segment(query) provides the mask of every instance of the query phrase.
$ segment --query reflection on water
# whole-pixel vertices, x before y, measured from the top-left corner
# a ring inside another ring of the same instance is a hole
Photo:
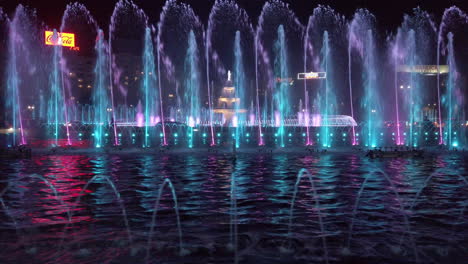
[[[310,262],[325,263],[322,237],[326,235],[329,263],[415,263],[463,263],[468,252],[468,223],[465,209],[468,203],[467,170],[468,164],[464,156],[444,155],[415,159],[369,160],[354,154],[303,155],[283,154],[238,154],[236,158],[230,155],[213,154],[161,155],[94,155],[46,156],[34,157],[30,160],[0,161],[0,234],[0,263],[144,263],[151,220],[159,188],[166,178],[173,183],[178,199],[185,255],[180,257],[177,225],[172,194],[167,188],[162,194],[157,219],[151,242],[150,260],[156,263],[234,263],[234,256],[227,246],[230,241],[231,175],[236,175],[235,194],[237,209],[239,263],[299,263]],[[302,167],[307,169],[312,173],[317,198],[305,177],[299,184],[293,215],[292,238],[288,238],[289,212],[297,174]],[[292,251],[280,250],[291,240]],[[319,213],[323,221],[323,233],[319,224]]]

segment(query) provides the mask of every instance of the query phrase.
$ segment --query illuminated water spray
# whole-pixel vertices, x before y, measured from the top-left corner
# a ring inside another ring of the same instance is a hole
[[[365,144],[370,147],[376,147],[378,144],[378,129],[382,124],[382,115],[380,105],[380,99],[377,92],[379,88],[377,82],[377,75],[376,71],[377,67],[374,40],[372,31],[368,29],[365,39],[364,63],[365,75],[364,85],[365,93],[364,99],[362,103],[366,110],[367,122],[367,131],[364,132]]]
[[[184,99],[183,104],[186,111],[184,111],[186,115],[186,121],[189,128],[189,147],[192,148],[193,147],[194,135],[193,130],[196,125],[200,122],[201,105],[200,100],[200,76],[198,56],[198,47],[194,32],[191,30],[188,37],[188,47],[186,56],[185,61],[185,88]]]
[[[419,145],[418,139],[421,137],[417,136],[422,132],[416,126],[417,121],[421,121],[420,120],[421,115],[420,110],[422,107],[421,99],[421,95],[419,90],[421,81],[420,76],[414,73],[410,73],[409,81],[407,85],[400,86],[400,91],[402,90],[409,94],[406,97],[406,105],[408,109],[407,112],[409,124],[409,135],[406,144],[409,146],[413,146],[415,147]],[[408,56],[406,56],[409,61],[407,64],[412,68],[419,64],[418,57],[416,38],[416,33],[413,29],[408,32],[407,42],[406,46],[408,50]]]
[[[307,89],[307,83],[305,79],[304,81],[304,100],[305,106],[306,107],[302,108],[302,103],[300,108],[299,109],[299,113],[300,112],[304,110],[304,124],[306,128],[306,146],[312,145],[312,142],[310,138],[310,126],[309,119],[310,121],[309,102],[309,97]],[[307,57],[308,53],[310,34],[309,36],[309,29],[311,25],[312,24],[310,18],[309,21],[308,25],[306,29],[306,34],[304,40],[304,72],[308,71]]]
[[[235,36],[234,47],[234,80],[235,94],[235,98],[239,98],[239,101],[235,103],[235,112],[233,120],[233,125],[236,131],[235,136],[236,147],[239,148],[242,139],[244,134],[244,126],[246,121],[246,117],[245,113],[242,113],[245,108],[245,88],[245,76],[243,60],[243,55],[241,47],[241,35],[239,31],[237,31]]]
[[[324,147],[331,147],[331,137],[329,123],[329,116],[333,113],[334,103],[334,97],[332,89],[332,78],[326,78],[325,82],[323,83],[320,92],[322,93],[319,95],[320,107],[320,111],[322,118],[320,133],[321,145]],[[322,60],[321,63],[321,67],[325,73],[326,71],[328,76],[330,76],[331,68],[331,56],[329,46],[329,38],[328,31],[324,31],[323,38],[323,43],[321,53]]]
[[[257,32],[255,36],[255,86],[256,90],[255,94],[256,100],[256,111],[258,126],[258,145],[263,147],[264,143],[262,134],[262,113],[260,109],[260,105],[259,86],[259,60],[258,62],[259,56],[259,46],[258,29]]]
[[[458,126],[461,121],[458,120],[459,114],[459,103],[457,99],[462,99],[456,97],[459,92],[457,89],[457,70],[454,53],[453,40],[454,35],[450,32],[447,37],[448,39],[447,52],[448,50],[447,63],[450,70],[448,74],[447,85],[447,90],[442,102],[443,102],[444,108],[447,114],[446,123],[446,135],[440,135],[445,138],[445,142],[447,146],[454,147],[458,147],[457,132],[454,126]]]
[[[401,138],[400,117],[399,101],[398,90],[398,69],[397,71],[398,65],[398,51],[399,53],[398,47],[395,47],[393,52],[394,54],[394,82],[395,102],[394,106],[395,111],[396,125],[395,123],[396,131],[396,137],[395,141],[396,145],[401,145],[404,143],[402,139]]]
[[[109,77],[107,76],[108,72],[107,70],[108,60],[107,48],[104,41],[104,35],[102,30],[98,30],[98,37],[95,46],[96,56],[97,54],[95,69],[94,68],[95,79],[93,93],[94,117],[94,133],[95,147],[99,148],[103,146],[105,142],[104,138],[105,130],[108,124],[108,114],[107,114],[109,106],[108,97],[109,99],[108,88],[108,83]]]
[[[463,11],[456,7],[453,6],[445,10],[439,29],[437,44],[437,64],[440,65],[441,53],[447,52],[447,61],[449,69],[445,93],[442,95],[440,77],[441,73],[439,67],[437,77],[437,81],[439,120],[439,144],[444,144],[450,147],[458,147],[460,143],[458,136],[459,132],[457,128],[461,125],[461,119],[465,118],[463,109],[465,92],[464,94],[458,84],[459,75],[455,59],[454,40],[454,35],[451,31],[452,23],[462,23],[464,27],[468,22],[468,16]],[[443,41],[446,36],[447,42],[444,50]],[[445,117],[445,123],[444,121],[443,117]]]
[[[151,35],[151,29],[146,27],[145,37],[143,57],[143,75],[141,87],[141,91],[143,96],[143,104],[144,126],[144,147],[150,147],[151,143],[150,134],[150,127],[154,126],[157,119],[156,114],[159,110],[158,97],[157,82],[157,78],[155,69],[155,65],[154,48]],[[166,145],[165,138],[163,144]],[[164,132],[164,125],[163,130]]]
[[[10,29],[9,54],[10,57],[8,65],[7,84],[7,88],[6,105],[8,110],[11,111],[12,132],[13,136],[12,141],[12,145],[17,145],[17,128],[21,129],[20,130],[20,139],[19,144],[26,144],[26,140],[25,140],[21,114],[20,91],[19,86],[21,81],[18,73],[17,58],[17,51],[16,49],[17,43],[15,43],[18,37],[15,31],[14,23],[12,23]]]
[[[351,114],[354,118],[354,110],[352,97],[353,93],[353,74],[358,75],[352,71],[352,51],[357,51],[362,67],[361,79],[354,77],[363,81],[359,83],[358,87],[362,86],[364,93],[360,100],[360,105],[366,124],[362,129],[362,136],[365,146],[372,147],[376,147],[379,143],[379,129],[382,125],[382,114],[381,99],[378,91],[381,87],[378,82],[377,73],[377,54],[375,44],[374,31],[375,17],[366,10],[360,9],[356,13],[350,25],[348,38],[349,38],[348,54],[349,80],[351,104]],[[355,131],[353,126],[352,144],[356,146],[357,142]]]
[[[205,51],[206,69],[207,87],[208,105],[209,123],[211,135],[211,141],[210,145],[213,146],[215,145],[214,131],[213,124],[213,111],[211,86],[210,71],[210,52],[211,44],[212,26],[211,19],[209,20],[208,29],[205,38]]]
[[[162,132],[162,140],[163,138],[162,145],[164,146],[168,145],[166,136],[165,125],[165,120],[163,102],[163,93],[161,69],[162,52],[162,46],[163,46],[162,42],[163,22],[166,16],[167,8],[175,1],[167,1],[166,5],[164,6],[162,11],[160,15],[160,20],[158,24],[158,32],[156,40],[157,61],[158,81],[157,85],[159,93],[159,110]]]
[[[279,143],[281,147],[285,147],[285,119],[288,117],[290,109],[288,92],[289,88],[289,82],[287,81],[289,77],[288,66],[288,58],[286,40],[285,31],[283,25],[279,25],[277,33],[278,33],[278,37],[274,45],[275,53],[275,60],[274,69],[276,76],[281,80],[277,82],[276,85],[273,96],[274,110],[274,123],[277,128],[277,136],[279,139]]]
[[[61,46],[54,46],[53,49],[52,66],[52,70],[49,77],[50,79],[49,89],[50,95],[48,105],[48,120],[49,124],[53,124],[52,128],[52,132],[54,136],[55,145],[59,146],[60,126],[64,119],[63,116],[63,103],[65,102],[63,96],[61,66],[60,67],[61,53]],[[68,124],[69,123],[65,122],[65,126],[67,127],[67,136],[69,135],[68,130]],[[54,36],[58,38],[57,30],[54,30]]]

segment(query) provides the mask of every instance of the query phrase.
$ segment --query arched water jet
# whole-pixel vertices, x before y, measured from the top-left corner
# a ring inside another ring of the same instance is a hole
[[[452,6],[444,11],[441,22],[439,26],[437,45],[437,87],[439,131],[439,145],[446,145],[449,147],[458,147],[458,141],[455,145],[452,141],[453,136],[452,131],[452,120],[454,116],[453,110],[454,106],[452,101],[457,70],[450,67],[455,67],[454,51],[453,46],[453,34],[451,30],[452,23],[457,21],[455,18],[464,25],[468,24],[468,17],[465,12],[454,6]],[[441,53],[445,53],[444,47],[447,51],[447,60],[449,64],[449,82],[445,97],[448,97],[448,103],[445,110],[442,106],[444,102],[444,96],[441,91],[440,82],[440,77],[441,73],[440,69]],[[447,135],[447,140],[443,140],[445,135],[443,127],[444,121],[442,113],[443,109],[447,114],[446,120],[449,131],[446,131]],[[463,100],[463,94],[459,92],[459,98],[457,100]],[[444,38],[448,38],[447,43],[444,43]],[[451,20],[453,17],[454,21]]]
[[[255,67],[257,110],[260,122],[264,129],[259,124],[259,145],[263,145],[265,141],[269,141],[278,147],[286,147],[286,141],[290,141],[286,137],[286,124],[291,122],[291,114],[296,107],[293,101],[299,93],[289,91],[285,96],[284,90],[295,83],[290,75],[294,70],[290,65],[292,53],[297,49],[303,47],[303,43],[302,36],[304,28],[288,5],[282,1],[272,0],[265,3],[259,18],[255,36],[255,45],[256,69]],[[263,131],[272,133],[272,138],[268,139],[263,137]],[[259,96],[263,93],[263,99]]]
[[[192,147],[195,142],[194,134],[195,126],[199,126],[206,123],[206,110],[202,101],[205,96],[204,92],[201,88],[204,84],[204,80],[200,69],[203,67],[203,57],[200,52],[203,48],[203,26],[193,9],[187,4],[171,0],[165,2],[164,10],[164,14],[161,18],[160,24],[163,31],[160,35],[162,45],[161,50],[162,68],[160,77],[164,87],[169,87],[170,94],[163,90],[163,96],[173,96],[173,103],[166,104],[166,109],[169,108],[169,112],[165,114],[167,119],[174,121],[187,124],[188,139],[187,145]],[[188,98],[193,92],[197,95],[195,98],[189,98],[195,102],[193,107],[191,106]]]
[[[351,224],[350,223],[349,233],[347,241],[347,246],[344,250],[344,252],[349,253],[351,244],[352,234],[354,225],[355,217],[356,216],[360,198],[363,191],[367,183],[371,176],[375,174],[369,173],[365,178],[360,188],[353,208]],[[393,183],[387,174],[383,171],[378,168],[373,166],[374,169],[382,175],[383,175],[386,180],[391,186],[392,191],[395,195],[400,206],[400,210],[404,210],[404,206],[400,197]],[[417,250],[415,242],[411,232],[408,218],[404,213],[403,215],[405,226],[407,231],[410,235],[410,239],[412,244],[416,263],[419,263],[419,259]]]
[[[7,214],[9,216],[13,223],[15,227],[15,230],[18,236],[18,226],[16,220],[16,218],[12,216],[8,207],[7,207],[2,197],[0,195],[0,203],[2,206],[5,212],[5,214]]]
[[[115,185],[112,181],[108,176],[98,175],[96,175],[93,177],[87,182],[78,195],[78,197],[75,202],[73,207],[72,210],[69,210],[70,214],[70,219],[73,215],[74,210],[81,200],[81,198],[87,189],[89,185],[99,179],[104,179],[106,182],[112,189],[115,195],[118,200],[123,216],[128,238],[130,244],[133,243],[133,240],[125,207],[121,199],[120,193],[118,191]],[[59,249],[62,249],[62,246],[64,242],[67,231],[69,229],[69,225],[70,225],[74,224],[70,221],[64,228],[62,233],[63,235],[61,241],[59,245]]]
[[[394,78],[394,86],[395,106],[394,111],[397,115],[393,118],[396,130],[392,130],[396,145],[405,145],[408,147],[418,147],[427,143],[429,134],[424,127],[433,122],[437,122],[436,116],[430,116],[428,109],[431,104],[423,105],[430,99],[426,91],[431,82],[431,77],[418,70],[425,65],[433,65],[435,60],[435,51],[432,45],[436,45],[437,35],[437,30],[428,13],[416,7],[412,14],[404,16],[403,23],[398,29],[394,37],[389,41],[393,42],[389,53],[390,59],[393,64]],[[422,141],[425,137],[426,142]]]
[[[112,125],[114,134],[114,145],[120,145],[117,126],[118,118],[124,119],[123,115],[119,118],[116,114],[117,104],[116,102],[123,101],[125,109],[132,114],[132,121],[136,119],[135,109],[130,101],[128,97],[129,93],[128,87],[123,86],[121,83],[122,71],[119,67],[117,58],[115,57],[115,53],[120,51],[117,48],[118,38],[127,35],[133,38],[136,37],[135,34],[141,36],[137,36],[138,41],[141,41],[141,48],[143,48],[143,43],[145,35],[145,30],[148,24],[147,17],[143,11],[130,0],[120,0],[115,6],[110,20],[109,29],[108,46],[109,44],[109,70],[110,98],[113,111],[111,111],[112,117],[114,121]],[[141,53],[142,49],[137,51],[130,49],[126,51],[135,55]],[[133,103],[136,107],[138,103],[138,99]],[[129,110],[127,103],[131,103]],[[131,31],[127,26],[131,25]],[[137,29],[140,25],[141,30]],[[124,98],[119,98],[119,95]],[[126,30],[131,32],[124,31]]]
[[[146,257],[146,263],[150,262],[149,261],[151,245],[154,228],[156,224],[156,219],[157,213],[162,195],[163,190],[166,185],[170,188],[172,196],[174,203],[174,209],[176,213],[177,226],[178,230],[179,240],[179,254],[184,256],[188,252],[183,248],[182,239],[182,233],[179,214],[179,211],[175,189],[169,178],[165,178],[163,183],[159,189],[157,199],[153,211],[152,219],[150,229],[148,236],[147,248]]]
[[[306,168],[302,168],[297,175],[297,179],[295,184],[294,191],[289,214],[288,234],[289,242],[289,248],[291,248],[292,230],[292,223],[293,211],[297,193],[298,191],[298,186],[303,176],[306,175],[308,180],[311,185],[316,206],[317,210],[317,215],[318,215],[322,241],[325,257],[325,263],[329,263],[328,251],[326,237],[326,233],[322,217],[320,207],[321,209],[317,191],[314,183],[312,175]]]
[[[29,176],[29,177],[38,179],[45,183],[49,188],[53,191],[55,199],[60,203],[61,203],[61,205],[65,207],[65,205],[61,199],[59,198],[58,193],[56,189],[48,180],[43,177],[39,175],[34,174],[34,175]],[[69,223],[71,223],[71,213],[69,209],[67,210],[68,222]]]
[[[420,196],[422,192],[428,185],[431,180],[437,173],[435,172],[428,177],[426,179],[419,190],[417,192],[413,200],[407,210],[411,212],[416,205]],[[463,181],[465,184],[465,186],[468,186],[468,180],[464,177],[461,175],[457,175],[459,179]],[[462,218],[466,205],[462,208],[459,218]],[[402,244],[404,239],[405,234],[402,234],[402,236],[400,240],[400,248]]]
[[[55,199],[56,200],[64,207],[66,207],[62,199],[59,198],[58,193],[56,189],[52,183],[45,178],[39,175],[34,174],[32,175],[26,176],[26,177],[39,180],[45,184],[46,184],[48,188],[52,191]],[[4,188],[0,194],[0,201],[7,214],[12,220],[15,226],[16,231],[18,234],[18,228],[16,220],[9,212],[8,208],[4,202],[3,197],[4,195],[12,185],[9,182],[7,186],[5,189]],[[66,214],[67,212],[68,224],[72,223],[71,222],[71,213],[69,209],[67,209]]]
[[[248,16],[246,11],[238,6],[236,2],[232,0],[216,0],[210,12],[207,29],[205,35],[205,59],[209,92],[208,104],[216,108],[208,110],[214,111],[213,121],[215,126],[215,130],[222,129],[221,126],[230,128],[226,131],[231,135],[227,138],[229,142],[239,148],[246,132],[248,110],[247,109],[249,101],[253,98],[252,93],[248,88],[254,86],[249,82],[248,74],[253,66],[254,60],[250,61],[251,55],[254,51],[253,47],[254,43],[252,39],[253,35],[253,30]],[[217,133],[216,138],[216,144],[221,144],[222,133]],[[256,118],[255,112],[250,112],[249,121]],[[215,87],[223,87],[223,89],[219,89]],[[250,124],[250,126],[255,126],[255,124]],[[218,97],[217,101],[214,97]]]
[[[34,174],[32,175],[24,176],[27,178],[37,179],[44,183],[49,189],[53,192],[55,200],[59,202],[63,207],[66,207],[63,201],[59,198],[58,193],[56,189],[53,184],[52,184],[45,178],[39,175]],[[18,235],[19,235],[18,228],[16,220],[9,212],[9,211],[8,207],[4,203],[3,196],[6,192],[11,186],[10,182],[7,186],[0,194],[0,201],[2,205],[5,209],[7,214],[12,220],[15,226],[15,230]],[[71,213],[69,209],[67,208],[66,212],[68,217],[68,221],[66,225],[67,225],[71,223]]]
[[[341,64],[342,59],[347,57],[347,45],[342,45],[347,42],[346,36],[348,35],[347,28],[344,17],[328,6],[319,5],[314,10],[309,19],[308,32],[310,41],[308,61],[312,71],[317,72],[325,72],[325,78],[316,80],[311,92],[309,94],[309,106],[311,110],[312,118],[312,126],[317,128],[316,139],[315,143],[319,147],[327,148],[333,146],[333,131],[330,127],[334,126],[333,117],[339,111],[338,99],[335,94],[340,92],[339,87],[345,87],[347,78],[340,78],[342,75],[348,77],[346,72],[341,72],[337,66]]]
[[[82,100],[94,106],[93,117],[85,121],[96,125],[93,129],[93,134],[100,138],[92,137],[92,144],[101,146],[103,143],[103,134],[102,124],[108,123],[105,117],[107,112],[102,113],[101,108],[108,108],[107,104],[103,107],[102,102],[108,100],[109,96],[105,93],[107,86],[104,87],[104,94],[100,93],[102,83],[100,75],[105,74],[106,70],[103,71],[103,66],[97,66],[101,68],[96,71],[95,64],[99,64],[99,60],[107,57],[107,52],[103,36],[99,36],[99,30],[96,22],[86,7],[82,4],[75,2],[67,5],[61,20],[60,26],[57,31],[62,32],[72,32],[80,37],[74,40],[74,47],[60,47],[59,60],[59,79],[62,92],[64,109],[58,111],[63,112],[66,137],[67,141],[65,145],[80,144],[81,138],[73,127],[73,122],[85,122],[83,118],[78,117],[79,109],[83,108],[78,102]],[[81,61],[81,59],[88,60],[89,68],[83,69],[76,67],[75,61]],[[81,98],[84,88],[89,88],[94,87],[88,98]],[[86,80],[87,84],[83,84],[84,79],[83,75],[87,75],[95,77]],[[99,92],[103,97],[97,100],[95,96]],[[103,41],[101,47],[99,47],[99,40]],[[76,53],[82,55],[77,58]]]

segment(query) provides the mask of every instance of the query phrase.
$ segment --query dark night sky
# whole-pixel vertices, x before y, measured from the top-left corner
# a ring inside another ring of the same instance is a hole
[[[391,31],[397,28],[401,22],[404,13],[409,13],[412,8],[419,6],[434,16],[436,22],[439,21],[445,8],[450,6],[455,5],[468,12],[468,0],[349,0],[283,0],[289,4],[299,18],[301,22],[305,24],[313,9],[319,4],[329,5],[342,14],[351,17],[355,9],[360,8],[366,8],[376,15],[380,26],[384,30]],[[0,0],[0,7],[3,7],[6,12],[11,15],[17,4],[21,3],[33,7],[37,9],[39,17],[52,27],[58,27],[61,17],[65,8],[66,4],[74,1],[64,0]],[[101,27],[107,26],[115,4],[118,0],[81,0],[80,2],[85,4],[99,23]],[[136,4],[145,10],[152,22],[156,22],[165,0],[133,0]],[[211,7],[215,0],[184,0],[180,2],[189,3],[204,22],[206,23]],[[237,0],[240,7],[245,8],[255,24],[265,0]]]

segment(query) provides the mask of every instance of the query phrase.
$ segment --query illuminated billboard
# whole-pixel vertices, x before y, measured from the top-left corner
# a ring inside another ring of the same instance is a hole
[[[55,35],[53,31],[45,31],[45,44],[48,45],[58,46],[71,47],[75,47],[75,34],[70,33],[66,33],[56,32]]]
[[[449,66],[447,65],[399,65],[397,69],[398,72],[405,73],[417,73],[425,75],[436,75],[437,73],[441,74],[445,74],[449,73]]]
[[[307,73],[298,73],[297,79],[301,80],[316,79],[326,79],[326,72],[309,72]]]

